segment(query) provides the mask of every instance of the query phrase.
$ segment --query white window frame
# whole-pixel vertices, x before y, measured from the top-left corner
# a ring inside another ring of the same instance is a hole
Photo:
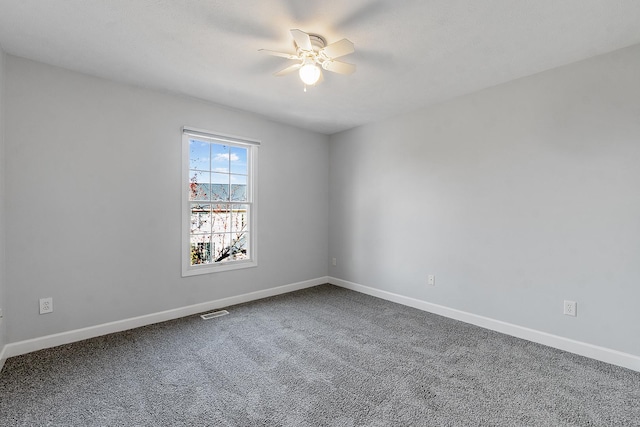
[[[247,268],[256,267],[258,258],[257,247],[257,175],[258,149],[260,145],[260,141],[252,139],[219,133],[185,126],[183,130],[182,141],[182,218],[182,277]],[[235,260],[209,264],[191,265],[190,229],[191,215],[191,206],[189,198],[190,154],[189,139],[194,137],[209,142],[231,146],[238,146],[247,149],[248,176],[247,181],[247,201],[235,203],[249,205],[249,259]]]

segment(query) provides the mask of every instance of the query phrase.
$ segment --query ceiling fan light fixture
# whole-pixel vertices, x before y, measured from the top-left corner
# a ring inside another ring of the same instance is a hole
[[[319,80],[321,72],[318,66],[313,63],[307,62],[299,70],[299,75],[302,81],[307,85],[313,85]]]
[[[290,29],[296,50],[296,54],[262,49],[259,50],[268,54],[297,61],[297,63],[291,65],[273,74],[277,76],[282,76],[298,70],[300,78],[305,85],[305,92],[307,86],[314,86],[323,82],[324,79],[322,69],[339,74],[352,74],[355,70],[355,65],[336,60],[336,59],[354,52],[355,51],[353,43],[346,38],[327,45],[326,40],[322,36],[312,33],[307,33],[297,29]]]

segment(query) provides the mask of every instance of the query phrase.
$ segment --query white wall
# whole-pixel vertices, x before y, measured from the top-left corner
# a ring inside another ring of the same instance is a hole
[[[338,266],[330,268],[330,276],[355,283],[635,355],[640,355],[640,72],[640,45],[491,88],[433,107],[334,135],[330,141],[330,257],[337,257]],[[563,316],[562,306],[565,299],[578,301],[578,318]],[[436,274],[436,287],[427,287],[427,274]]]
[[[328,244],[328,137],[266,120],[261,117],[195,100],[118,84],[8,55],[6,59],[6,180],[8,343],[52,334],[326,276]],[[181,229],[181,127],[185,125],[262,140],[259,156],[259,267],[182,279],[180,259]],[[38,315],[38,298],[54,297],[54,314]]]

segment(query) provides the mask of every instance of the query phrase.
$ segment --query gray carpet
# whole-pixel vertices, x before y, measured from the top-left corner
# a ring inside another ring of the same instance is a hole
[[[193,316],[8,359],[0,377],[0,426],[137,426],[585,426],[640,426],[640,373],[631,371],[329,285],[322,286],[229,308],[230,315],[206,321]]]

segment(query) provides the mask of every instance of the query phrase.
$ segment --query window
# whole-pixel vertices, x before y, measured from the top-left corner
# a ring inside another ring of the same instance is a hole
[[[183,247],[182,251],[183,265],[182,275],[187,276],[248,267],[257,266],[256,239],[256,175],[257,151],[260,142],[227,136],[190,128],[183,129]]]

